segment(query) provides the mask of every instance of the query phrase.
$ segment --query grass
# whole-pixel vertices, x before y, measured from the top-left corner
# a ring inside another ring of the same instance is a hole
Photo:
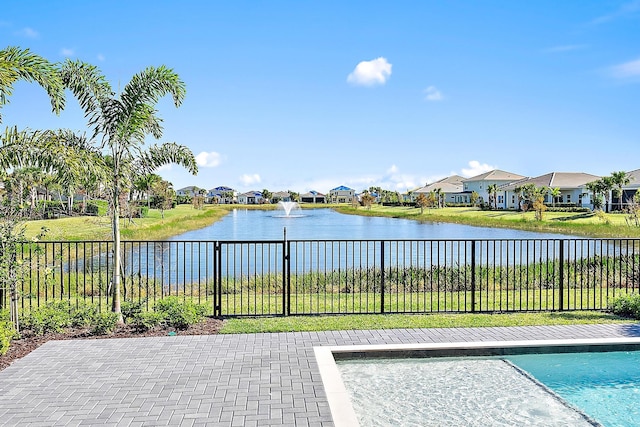
[[[494,314],[444,314],[410,315],[393,314],[385,315],[351,315],[329,316],[302,316],[251,318],[232,318],[226,320],[220,333],[230,334],[237,333],[311,332],[320,331],[415,328],[460,328],[483,327],[528,326],[582,324],[629,323],[634,321],[608,313],[595,311],[575,311],[573,312],[545,312]]]
[[[425,209],[421,215],[419,208],[400,206],[389,206],[373,205],[370,209],[362,207],[354,208],[349,205],[341,205],[333,208],[340,213],[368,216],[378,216],[408,219],[422,221],[454,223],[485,227],[510,228],[538,232],[545,232],[604,238],[623,237],[640,237],[640,227],[633,227],[626,224],[626,215],[619,213],[604,215],[605,221],[596,216],[582,212],[545,212],[543,221],[535,221],[534,212],[521,212],[501,210],[495,211],[483,211],[477,208],[463,207],[449,207],[438,209]]]
[[[207,205],[203,210],[196,210],[190,205],[178,205],[175,209],[165,210],[163,219],[160,210],[150,209],[147,218],[134,218],[132,222],[127,219],[121,219],[121,235],[123,240],[162,240],[189,231],[206,227],[221,219],[229,212],[229,208]],[[48,220],[29,221],[26,225],[26,236],[30,238],[38,234],[42,227],[49,228],[44,240],[69,240],[73,241],[88,240],[111,240],[110,218],[108,216],[98,217],[82,216]]]

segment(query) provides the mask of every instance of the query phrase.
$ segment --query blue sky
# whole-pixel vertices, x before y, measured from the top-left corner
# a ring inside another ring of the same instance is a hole
[[[167,97],[157,105],[164,122],[164,140],[188,145],[200,161],[200,172],[195,178],[176,165],[158,171],[177,188],[193,185],[209,189],[223,184],[242,191],[263,189],[326,192],[337,185],[347,185],[359,191],[372,185],[402,192],[455,173],[468,177],[496,168],[532,177],[555,171],[608,175],[611,171],[640,169],[640,1],[601,0],[471,1],[183,1],[82,1],[5,1],[0,19],[0,37],[6,46],[26,47],[54,62],[77,58],[98,66],[116,90],[144,67],[166,65],[174,69],[188,85],[184,104],[176,110]],[[3,126],[86,130],[86,121],[70,93],[64,113],[55,117],[41,87],[19,82],[3,112]]]

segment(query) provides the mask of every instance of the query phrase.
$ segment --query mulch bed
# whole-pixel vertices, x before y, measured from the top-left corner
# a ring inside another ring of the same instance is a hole
[[[6,368],[14,361],[25,356],[46,342],[53,340],[86,339],[101,339],[143,337],[166,336],[173,332],[179,335],[208,335],[217,334],[222,327],[223,321],[218,319],[211,318],[207,318],[202,322],[191,326],[186,330],[165,329],[158,327],[145,332],[138,331],[131,327],[126,325],[119,328],[111,334],[107,335],[92,335],[88,329],[69,329],[62,333],[51,333],[41,336],[35,336],[24,330],[21,339],[13,340],[7,353],[0,357],[0,371]]]

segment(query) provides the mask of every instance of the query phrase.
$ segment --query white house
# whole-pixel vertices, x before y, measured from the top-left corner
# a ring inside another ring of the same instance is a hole
[[[176,190],[176,195],[179,196],[193,196],[197,194],[201,190],[199,187],[195,186],[189,186]]]
[[[552,172],[533,178],[526,178],[510,184],[501,187],[500,190],[504,192],[504,202],[498,206],[508,209],[518,209],[519,199],[516,189],[528,184],[532,184],[538,187],[546,187],[550,189],[558,188],[561,191],[554,201],[550,191],[546,193],[545,204],[550,205],[558,204],[563,205],[569,205],[583,207],[589,207],[591,204],[590,194],[586,188],[587,183],[600,179],[600,177],[593,175],[579,172],[575,173],[571,172]]]
[[[258,191],[250,191],[245,193],[238,195],[238,202],[241,204],[258,204],[262,203],[263,199],[262,193]]]
[[[470,194],[475,191],[479,196],[479,202],[489,203],[490,199],[487,189],[492,185],[497,185],[499,189],[497,196],[497,205],[500,207],[504,206],[505,198],[504,193],[499,187],[524,179],[525,177],[517,174],[496,169],[467,179],[463,179],[463,191]]]
[[[306,203],[326,203],[326,197],[325,195],[313,190],[312,190],[307,193],[302,194],[300,197],[300,201]]]
[[[470,192],[464,192],[463,177],[457,175],[453,175],[442,179],[415,190],[411,193],[411,202],[415,202],[418,196],[421,194],[427,195],[433,191],[440,189],[441,192],[445,194],[445,203],[470,203]]]
[[[351,203],[355,196],[355,190],[345,186],[340,186],[333,189],[329,191],[329,199],[331,203]]]

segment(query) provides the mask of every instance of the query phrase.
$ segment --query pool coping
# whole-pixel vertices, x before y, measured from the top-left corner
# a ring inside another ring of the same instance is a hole
[[[583,352],[640,350],[640,338],[596,338],[592,339],[564,339],[467,342],[373,345],[356,345],[322,346],[313,348],[335,427],[360,426],[357,417],[337,366],[335,359],[379,358],[394,358],[465,356],[488,356],[539,353]]]

